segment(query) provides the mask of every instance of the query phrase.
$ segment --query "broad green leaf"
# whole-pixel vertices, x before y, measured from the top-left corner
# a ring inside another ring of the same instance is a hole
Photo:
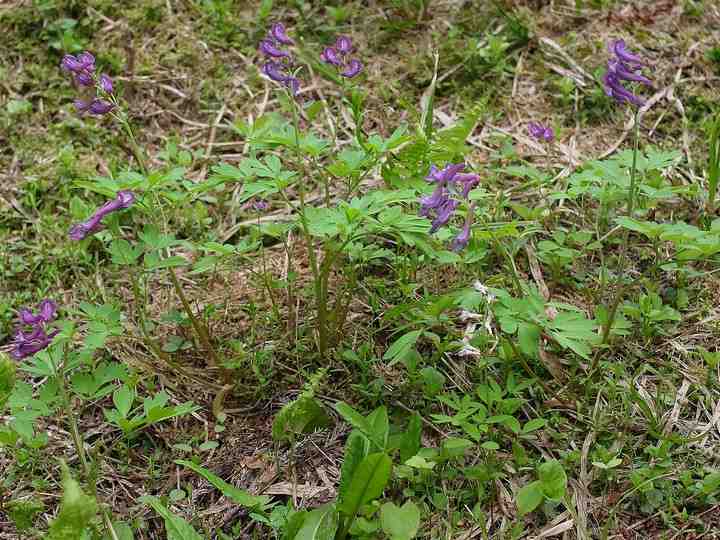
[[[120,414],[123,418],[127,418],[135,399],[135,390],[127,385],[123,385],[113,392],[113,403]]]
[[[134,540],[134,535],[132,527],[126,523],[122,522],[113,522],[112,525],[118,540]],[[103,540],[116,540],[108,533],[106,533]]]
[[[403,434],[400,441],[400,459],[404,462],[416,455],[421,446],[422,424],[422,420],[419,414],[416,411],[411,417],[406,430]]]
[[[537,430],[543,427],[547,424],[546,420],[542,418],[537,418],[527,422],[522,429],[522,433],[526,434]]]
[[[418,339],[422,334],[424,330],[415,330],[417,331],[412,331],[405,334],[399,338],[388,348],[383,357],[384,360],[390,360],[389,366],[393,365],[402,359],[416,343]]]
[[[182,465],[190,469],[204,478],[217,488],[227,497],[235,503],[247,508],[254,508],[261,509],[268,505],[270,501],[269,497],[265,496],[255,496],[226,482],[209,470],[190,461],[182,460],[176,460],[175,463]]]
[[[341,401],[335,404],[335,409],[343,418],[347,422],[367,436],[370,437],[372,433],[372,427],[367,419],[364,417],[349,405]]]
[[[158,498],[153,496],[141,496],[139,501],[153,508],[157,514],[161,516],[164,520],[165,527],[167,536],[167,540],[205,540],[192,526],[182,518],[174,514],[167,508],[166,508]]]
[[[334,540],[339,524],[339,515],[334,505],[327,505],[308,513],[293,540]]]
[[[394,503],[390,502],[383,504],[380,509],[380,520],[383,531],[389,536],[391,540],[410,540],[416,536],[420,525],[420,509],[411,501],[407,501],[402,507],[398,507]]]
[[[389,456],[384,453],[369,454],[358,466],[348,488],[346,496],[339,502],[339,510],[347,516],[354,517],[358,512],[361,506],[379,497],[383,492],[390,478],[392,467],[392,462]]]
[[[119,265],[129,265],[134,264],[142,252],[142,248],[138,247],[133,247],[127,240],[121,239],[117,239],[112,241],[108,249],[108,250],[111,255],[112,262]]]
[[[367,418],[367,419],[371,426],[372,432],[372,440],[377,442],[380,446],[380,450],[386,450],[389,433],[389,420],[386,406],[381,406],[374,410]]]
[[[538,347],[541,331],[539,327],[533,324],[522,323],[518,327],[518,339],[520,348],[523,353],[531,358],[536,358],[538,353]]]
[[[81,538],[86,528],[91,524],[97,513],[97,503],[94,497],[84,494],[78,482],[71,477],[67,467],[63,462],[63,479],[62,483],[63,493],[59,512],[49,528],[44,540],[77,540]]]
[[[272,432],[272,436],[274,441],[292,440],[295,435],[310,433],[316,429],[329,425],[329,418],[324,408],[315,398],[301,395],[298,399],[286,404],[278,413],[273,421]]]
[[[529,513],[536,509],[540,505],[543,500],[543,495],[539,481],[535,481],[521,488],[517,493],[516,502],[520,515],[524,515]]]
[[[347,497],[348,492],[351,482],[355,475],[357,468],[367,455],[368,451],[367,438],[358,431],[353,430],[348,437],[345,447],[343,462],[341,467],[340,484],[339,482],[338,498],[341,500]]]
[[[15,363],[4,353],[0,352],[0,412],[2,412],[6,403],[13,391],[15,385],[16,375],[16,370]]]
[[[560,462],[556,460],[552,460],[544,463],[538,467],[538,476],[542,493],[549,499],[556,501],[561,501],[565,494],[567,485],[567,476]]]

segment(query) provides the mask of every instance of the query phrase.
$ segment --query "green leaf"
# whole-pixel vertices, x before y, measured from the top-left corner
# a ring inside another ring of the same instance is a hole
[[[305,518],[301,527],[292,540],[334,540],[339,524],[339,516],[334,505],[327,505],[309,512]]]
[[[319,402],[314,398],[301,395],[298,399],[286,404],[278,413],[273,421],[272,432],[272,436],[274,441],[292,440],[295,435],[309,433],[321,427],[326,427],[329,423],[329,418],[325,410]]]
[[[390,478],[392,467],[392,462],[389,456],[384,453],[380,452],[368,455],[357,468],[348,488],[346,496],[340,501],[339,510],[347,516],[354,517],[358,512],[361,506],[379,497],[383,492]]]
[[[522,429],[522,433],[526,434],[541,428],[547,424],[546,420],[542,418],[537,418],[527,422]]]
[[[113,522],[112,525],[115,532],[117,536],[117,540],[134,540],[134,535],[132,527],[126,523],[122,522]],[[103,539],[104,540],[114,540],[114,538],[107,532]]]
[[[422,425],[422,419],[416,411],[411,417],[406,431],[403,434],[400,441],[400,457],[403,463],[404,462],[416,455],[420,449],[421,445]]]
[[[567,485],[567,476],[560,462],[556,460],[552,460],[544,463],[538,468],[538,476],[542,493],[549,499],[556,501],[561,501],[565,494]]]
[[[543,500],[543,494],[538,480],[523,487],[519,490],[516,498],[516,502],[520,515],[525,515],[533,511],[540,505]]]
[[[142,248],[138,246],[134,247],[126,240],[122,239],[117,239],[112,241],[108,249],[113,263],[124,266],[134,264],[141,254],[142,252]]]
[[[412,331],[405,334],[399,338],[388,348],[383,357],[384,360],[391,360],[387,366],[391,366],[403,359],[403,358],[410,350],[414,346],[418,339],[422,334],[424,330],[415,330],[417,331]]]
[[[367,418],[372,430],[371,435],[371,439],[375,442],[377,442],[381,450],[386,450],[389,433],[389,420],[386,406],[381,406],[374,410]]]
[[[541,333],[540,328],[533,324],[522,323],[518,327],[518,338],[521,351],[526,355],[532,358],[536,358],[537,356],[539,340]]]
[[[135,392],[131,387],[124,385],[115,390],[113,394],[113,403],[120,414],[123,418],[127,418],[135,399]]]
[[[163,517],[166,531],[167,540],[204,540],[191,525],[182,518],[174,514],[162,504],[159,498],[152,496],[141,496],[139,501],[153,508],[157,514]]]
[[[347,497],[348,491],[352,480],[358,467],[368,454],[368,445],[366,437],[356,430],[352,430],[346,442],[343,462],[341,468],[341,473],[338,494],[338,498],[341,500]]]
[[[364,417],[349,405],[341,401],[335,404],[335,409],[343,418],[347,422],[367,436],[370,437],[372,433],[372,427],[367,419]]]
[[[3,411],[5,405],[13,391],[15,385],[16,375],[16,371],[15,362],[10,359],[6,354],[0,352],[0,412]]]
[[[204,478],[217,488],[227,497],[235,503],[247,508],[258,509],[263,509],[270,503],[270,498],[266,496],[255,496],[226,482],[209,470],[190,461],[182,460],[176,460],[175,463],[182,465],[190,469]]]
[[[78,540],[97,514],[97,503],[94,497],[84,494],[78,482],[72,478],[66,465],[62,462],[63,474],[63,494],[59,513],[50,526],[44,540]]]
[[[383,531],[389,536],[391,540],[410,540],[416,536],[420,525],[420,509],[411,501],[407,501],[402,507],[398,507],[394,503],[390,502],[383,504],[380,509],[380,518]]]

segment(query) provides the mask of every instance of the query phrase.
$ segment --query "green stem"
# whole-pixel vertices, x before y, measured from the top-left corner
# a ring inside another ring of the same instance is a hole
[[[300,206],[300,220],[303,233],[306,238],[308,254],[314,283],[314,291],[316,302],[316,325],[318,340],[318,347],[321,358],[325,358],[327,350],[326,307],[323,301],[323,284],[320,272],[312,238],[306,216],[304,177],[297,183]],[[287,95],[291,104],[294,132],[296,156],[299,168],[306,174],[302,175],[307,179],[308,176],[299,142],[299,120],[297,106],[293,96]]]
[[[626,286],[622,283],[627,261],[627,246],[629,235],[629,229],[625,229],[622,241],[620,258],[618,270],[618,289],[615,297],[607,314],[607,318],[603,326],[600,346],[605,345],[608,341],[613,324],[616,317],[619,306],[624,296]],[[630,173],[630,184],[627,208],[628,217],[632,218],[634,211],[635,191],[637,171],[637,158],[639,151],[639,115],[637,109],[634,115],[634,140],[632,165]],[[600,349],[594,356],[590,369],[589,378],[590,380],[598,368],[600,356]]]
[[[67,388],[66,376],[67,352],[67,346],[65,346],[62,364],[57,368],[56,373],[60,395],[67,420],[69,425],[71,437],[74,445],[86,480],[93,478],[93,474],[86,454],[82,437],[80,433],[77,421],[77,416],[72,406],[72,401]],[[109,512],[105,506],[101,504],[100,509],[106,529],[112,540],[119,540],[116,532],[113,527]],[[94,481],[90,483],[93,496],[97,499],[97,489]]]
[[[195,315],[189,302],[185,295],[176,273],[172,267],[168,268],[172,284],[177,295],[180,300],[184,310],[188,316],[192,325],[202,344],[210,356],[211,365],[218,366],[217,358],[206,327]]]

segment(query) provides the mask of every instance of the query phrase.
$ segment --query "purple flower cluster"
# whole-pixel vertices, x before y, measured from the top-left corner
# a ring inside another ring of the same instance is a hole
[[[128,208],[135,202],[135,195],[130,191],[119,191],[115,199],[107,202],[97,209],[89,219],[83,222],[73,225],[69,232],[70,239],[78,241],[102,229],[102,220],[109,214],[118,210]]]
[[[363,69],[362,63],[357,59],[347,58],[353,50],[352,40],[346,36],[338,37],[334,46],[326,47],[322,52],[320,56],[321,60],[326,63],[334,66],[339,69],[339,74],[344,77],[348,78],[352,78],[358,75]]]
[[[628,103],[638,107],[644,104],[645,100],[623,86],[625,82],[631,83],[633,82],[640,83],[648,87],[652,86],[651,80],[641,74],[642,68],[647,66],[640,57],[632,53],[627,47],[623,39],[610,43],[609,50],[614,56],[608,62],[608,68],[603,78],[603,82],[606,94],[615,99],[619,104]]]
[[[88,88],[92,87],[103,92],[105,95],[112,95],[113,91],[113,84],[111,79],[106,73],[96,77],[95,57],[90,53],[86,51],[76,56],[70,55],[65,55],[61,62],[61,68],[66,71],[72,74],[73,79],[78,86]],[[74,101],[75,108],[80,115],[87,113],[98,116],[104,115],[110,112],[114,107],[114,103],[97,96],[86,98],[79,98]]]
[[[430,232],[434,233],[449,222],[460,204],[459,200],[452,195],[459,196],[467,201],[470,191],[479,183],[479,176],[471,173],[463,173],[466,164],[449,164],[441,170],[433,164],[426,180],[437,185],[432,195],[420,197],[420,215],[426,217],[433,217]],[[465,224],[459,235],[452,241],[452,248],[456,251],[460,251],[468,244],[470,236],[470,227],[472,223],[473,209],[472,204],[466,218]]]
[[[539,141],[543,141],[548,143],[554,141],[554,132],[551,127],[542,125],[542,124],[536,122],[532,122],[528,124],[528,130],[531,136],[535,139]]]
[[[260,42],[259,50],[268,60],[262,65],[262,72],[270,79],[281,84],[290,90],[293,95],[297,95],[300,85],[300,81],[292,75],[290,69],[292,65],[292,54],[281,47],[294,44],[293,40],[287,35],[285,27],[282,23],[276,23],[271,26],[265,39]]]
[[[55,329],[47,333],[45,325],[51,322],[56,318],[57,306],[52,300],[46,299],[39,304],[37,314],[33,313],[30,309],[24,308],[18,311],[19,324],[12,343],[13,347],[12,356],[17,359],[23,359],[36,353],[46,348],[50,343],[59,330]],[[30,329],[25,331],[26,327]]]

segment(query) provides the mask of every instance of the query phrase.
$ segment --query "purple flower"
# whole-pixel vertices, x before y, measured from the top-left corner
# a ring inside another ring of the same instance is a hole
[[[349,54],[353,50],[352,42],[350,38],[346,36],[339,36],[336,41],[335,48],[343,55]]]
[[[451,244],[451,249],[456,252],[463,250],[468,244],[470,239],[470,229],[472,221],[473,209],[471,208],[468,213],[463,227],[459,234],[454,238]]]
[[[113,103],[97,98],[91,100],[75,99],[74,104],[77,112],[81,115],[87,113],[98,116],[104,115],[111,111],[114,107]]]
[[[639,67],[641,67],[646,65],[639,56],[635,55],[628,49],[624,40],[620,39],[609,44],[609,51],[615,55],[619,61],[629,65],[633,65]]]
[[[75,56],[68,54],[63,56],[61,63],[61,68],[66,71],[71,72],[78,72],[83,69],[83,65]]]
[[[265,55],[274,58],[282,58],[284,57],[290,59],[291,57],[290,52],[282,50],[277,47],[274,42],[268,39],[265,39],[260,42],[259,50]]]
[[[84,87],[90,87],[94,85],[94,79],[92,73],[85,71],[81,71],[74,74],[74,79],[77,84]]]
[[[335,45],[324,49],[320,55],[320,59],[325,63],[332,65],[338,68],[341,76],[348,78],[352,78],[356,76],[362,71],[363,67],[362,63],[356,59],[346,59],[347,55],[352,52],[353,48],[351,39],[346,36],[339,36],[336,41]]]
[[[340,72],[340,76],[341,75],[347,78],[353,78],[361,72],[363,67],[361,62],[357,59],[353,59],[348,62],[347,66],[344,70]]]
[[[338,54],[338,51],[333,47],[326,47],[322,52],[320,56],[321,60],[326,63],[336,66],[342,66],[343,62]]]
[[[262,200],[258,200],[253,203],[253,209],[259,212],[263,212],[267,210],[269,207],[269,203],[266,201]]]
[[[438,185],[432,194],[428,196],[424,196],[420,198],[420,207],[419,216],[428,217],[431,211],[437,209],[441,206],[448,200],[449,194],[444,185]]]
[[[58,334],[59,330],[53,330],[48,334],[42,325],[39,324],[32,327],[31,331],[25,333],[22,329],[18,329],[12,342],[13,348],[11,355],[16,359],[22,359],[31,356],[47,347],[51,343],[53,338]]]
[[[86,221],[73,225],[69,232],[70,239],[78,241],[83,239],[89,235],[99,231],[102,227],[102,220],[109,214],[118,210],[128,208],[135,202],[135,195],[130,191],[119,191],[115,199],[107,202],[97,209],[93,215]]]
[[[272,60],[265,63],[262,68],[262,72],[270,79],[277,82],[284,83],[288,80],[289,76],[284,73],[284,66],[277,62]]]
[[[608,68],[603,77],[603,84],[607,95],[613,98],[620,104],[627,103],[638,107],[644,104],[645,100],[622,85],[626,82],[635,82],[648,86],[652,85],[651,81],[640,73],[646,64],[642,62],[641,58],[629,51],[623,40],[616,40],[610,44],[609,49],[616,56],[608,61]]]
[[[106,74],[102,74],[99,79],[99,85],[101,89],[105,92],[109,94],[113,94],[113,83],[111,78]]]
[[[531,122],[528,126],[528,131],[532,137],[539,141],[551,142],[554,138],[554,133],[551,127],[545,126],[539,123],[535,122]]]
[[[437,209],[436,217],[431,223],[430,234],[435,232],[448,223],[460,202],[453,199],[447,198]]]
[[[20,322],[26,325],[35,325],[39,323],[48,323],[53,321],[56,315],[57,308],[57,304],[53,301],[49,299],[45,299],[38,306],[39,313],[36,316],[29,308],[23,308],[19,310],[18,315]]]
[[[479,183],[479,177],[477,174],[467,173],[458,173],[454,175],[453,180],[459,188],[460,193],[464,199],[467,199],[471,190]]]
[[[295,44],[293,40],[287,36],[285,28],[283,24],[278,22],[273,24],[268,34],[270,38],[282,44],[286,45],[290,45]]]
[[[95,70],[95,58],[90,52],[86,51],[81,53],[77,56],[77,60],[79,61],[82,66],[82,69],[93,71]]]
[[[453,180],[456,174],[465,169],[465,163],[459,164],[450,164],[441,170],[434,165],[432,165],[429,173],[425,180],[432,182],[437,182],[443,184],[445,184]]]

